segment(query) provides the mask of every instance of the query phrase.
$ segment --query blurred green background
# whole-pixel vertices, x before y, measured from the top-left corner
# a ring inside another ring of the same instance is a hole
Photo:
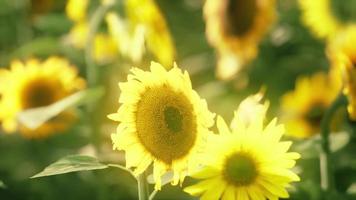
[[[328,71],[329,65],[325,52],[325,45],[323,41],[316,39],[300,21],[300,11],[295,0],[278,0],[278,19],[259,47],[259,55],[246,71],[248,81],[237,78],[227,82],[216,79],[215,74],[216,59],[214,50],[208,44],[205,35],[205,25],[202,12],[203,0],[156,0],[166,19],[177,49],[177,64],[190,73],[194,87],[202,97],[207,99],[211,111],[221,115],[230,121],[235,110],[243,98],[260,90],[261,86],[267,86],[266,97],[271,102],[270,117],[277,115],[281,96],[287,91],[293,89],[295,80],[299,75],[307,75],[321,70]],[[72,154],[95,154],[101,161],[124,164],[123,154],[112,150],[110,135],[116,125],[105,118],[107,114],[115,112],[118,107],[117,99],[119,94],[117,82],[125,81],[131,63],[118,60],[108,65],[98,66],[101,83],[107,89],[104,97],[99,100],[95,118],[101,125],[99,141],[101,145],[99,153],[94,150],[92,137],[85,117],[65,133],[41,140],[30,140],[22,138],[19,134],[8,135],[0,132],[0,181],[0,199],[19,200],[65,199],[69,200],[88,199],[108,200],[113,199],[137,199],[137,188],[135,180],[126,173],[114,168],[102,170],[74,173],[36,179],[28,179],[59,158]],[[66,0],[0,0],[0,66],[7,67],[13,59],[25,59],[31,57],[46,58],[52,55],[59,55],[67,58],[78,67],[84,78],[85,66],[83,51],[63,45],[63,36],[68,33],[73,24],[66,16],[64,11]],[[317,142],[313,141],[306,142],[296,141],[296,147],[304,158],[298,162],[297,169],[303,179],[291,188],[291,199],[320,199],[319,166],[317,151]],[[337,158],[335,164],[337,189],[342,195],[334,199],[356,199],[356,141],[353,133],[335,153]],[[178,187],[173,187],[168,184],[157,194],[156,199],[195,199],[186,194]],[[333,1],[335,5],[335,12],[342,16],[346,16],[353,12],[346,5],[356,5],[356,1]],[[84,115],[80,107],[76,110],[80,115]],[[148,66],[148,61],[141,66]],[[343,139],[336,137],[336,142]],[[188,183],[194,181],[187,178]],[[48,1],[51,5],[47,8]]]

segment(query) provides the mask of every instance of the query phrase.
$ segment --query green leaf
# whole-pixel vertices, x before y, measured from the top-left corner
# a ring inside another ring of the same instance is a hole
[[[174,172],[170,171],[166,173],[161,177],[161,185],[163,186],[173,181],[173,173]],[[155,184],[155,182],[153,178],[153,174],[150,174],[147,178],[147,182],[150,184]]]
[[[309,138],[305,140],[301,140],[295,141],[293,145],[293,149],[301,154],[304,159],[319,157],[320,155],[320,146],[321,141],[320,134],[318,134],[311,138]],[[339,132],[335,133],[332,133],[329,135],[330,149],[333,153],[337,151],[338,151],[344,147],[349,143],[350,137],[348,133],[346,132]]]
[[[64,33],[68,32],[72,24],[64,14],[60,13],[48,13],[47,15],[39,16],[34,22],[33,26],[40,31],[47,33],[58,35],[64,34]]]
[[[12,58],[25,57],[36,55],[39,56],[48,56],[54,54],[58,54],[60,51],[61,45],[60,47],[60,42],[57,38],[51,37],[41,37],[32,40],[22,46],[16,50],[11,54],[10,55]]]
[[[108,167],[108,166],[99,162],[96,158],[88,156],[82,155],[71,155],[61,159],[45,168],[43,171],[31,177],[31,178],[35,178],[49,176],[68,173],[72,172],[83,171],[93,170],[104,169]]]
[[[320,152],[320,136],[318,135],[311,138],[309,138],[305,140],[296,140],[293,144],[293,151],[300,153],[303,159],[315,158],[319,156]]]
[[[341,149],[347,145],[349,143],[350,139],[350,135],[346,132],[340,132],[336,133],[330,134],[329,138],[330,144],[330,148],[331,152],[335,152]]]
[[[351,184],[351,185],[347,190],[347,194],[352,194],[356,195],[356,183],[355,183]]]
[[[0,187],[1,189],[5,189],[6,187],[6,186],[3,181],[0,180]]]
[[[18,114],[17,118],[20,123],[30,129],[35,129],[39,127],[43,124],[67,109],[83,103],[86,103],[88,100],[93,101],[102,96],[104,92],[102,88],[92,88],[94,89],[89,89],[77,92],[50,105],[26,110]]]

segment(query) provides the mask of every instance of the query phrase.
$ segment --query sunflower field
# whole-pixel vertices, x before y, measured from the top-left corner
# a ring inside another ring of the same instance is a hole
[[[80,199],[107,200],[191,200],[195,199],[210,200],[356,200],[356,0],[113,0],[0,0],[0,200],[76,200]]]

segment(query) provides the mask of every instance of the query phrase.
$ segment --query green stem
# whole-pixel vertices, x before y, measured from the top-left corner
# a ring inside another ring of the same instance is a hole
[[[330,127],[331,121],[332,123],[333,116],[340,106],[346,105],[347,101],[346,97],[342,94],[340,94],[334,101],[324,115],[321,122],[321,143],[320,164],[321,182],[321,186],[326,196],[326,197],[330,194],[335,191],[335,188],[333,171],[331,163],[332,163],[332,159],[331,154],[329,141]]]
[[[138,183],[138,192],[139,200],[149,200],[149,194],[148,185],[147,181],[146,174],[144,171],[143,173],[139,175],[137,179]]]
[[[94,13],[90,20],[89,28],[89,32],[87,38],[85,52],[85,60],[87,67],[86,73],[89,85],[90,86],[95,86],[97,82],[97,67],[95,66],[94,55],[93,43],[97,32],[99,27],[105,16],[105,15],[112,6],[112,4],[103,4],[97,8]]]
[[[94,60],[94,49],[93,43],[99,27],[109,9],[114,5],[112,4],[101,4],[95,11],[93,15],[90,20],[89,27],[89,31],[86,42],[85,54],[86,70],[86,77],[90,88],[96,87],[98,82],[98,72],[97,67]],[[92,137],[92,141],[98,151],[100,152],[100,140],[101,142],[100,133],[100,127],[98,118],[96,114],[95,115],[96,104],[90,103],[87,104],[88,118],[89,124],[91,125]]]
[[[158,192],[158,190],[155,190],[150,194],[149,199],[149,200],[153,200],[155,196]]]
[[[120,169],[129,173],[132,177],[136,179],[136,178],[132,171],[121,165],[115,164],[108,164],[109,167],[114,167]]]
[[[137,180],[138,184],[138,192],[139,200],[152,200],[158,191],[153,191],[150,195],[147,181],[146,172],[143,173],[137,177],[134,175],[132,171],[121,165],[117,164],[108,164],[109,167],[114,167],[127,172],[134,178]]]

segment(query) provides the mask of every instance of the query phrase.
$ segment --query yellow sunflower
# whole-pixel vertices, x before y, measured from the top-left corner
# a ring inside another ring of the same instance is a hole
[[[67,4],[66,5],[66,13],[69,19],[70,19],[75,22],[78,22],[85,21],[87,17],[86,11],[87,13],[87,8],[89,4],[89,0],[68,0]]]
[[[222,0],[218,1],[214,0],[206,0],[204,7],[204,15],[206,22],[206,33],[210,44],[216,48],[218,53],[217,76],[223,79],[228,79],[240,71],[242,66],[246,64],[257,56],[258,52],[258,44],[266,33],[268,29],[274,21],[275,17],[275,0],[252,0],[248,1],[242,0]]]
[[[163,66],[168,67],[172,66],[173,62],[175,58],[175,48],[170,33],[163,15],[156,4],[154,0],[126,0],[126,13],[130,22],[135,27],[139,26],[143,26],[145,33],[145,39],[146,45],[148,49],[157,59]]]
[[[70,31],[68,35],[67,41],[76,48],[80,49],[84,49],[86,46],[87,39],[89,32],[89,23],[87,13],[88,6],[90,2],[87,0],[69,0],[66,7],[66,13],[69,19],[71,19],[74,23],[74,25]],[[118,54],[118,49],[114,41],[110,34],[106,33],[97,33],[94,37],[93,45],[94,53],[94,60],[99,63],[104,64],[110,62],[116,58]]]
[[[340,89],[338,84],[334,84],[330,77],[326,74],[320,72],[309,78],[307,77],[300,78],[296,81],[295,90],[287,93],[282,98],[281,106],[283,118],[287,130],[287,134],[295,137],[304,138],[310,137],[318,133],[319,133],[321,120],[326,110],[335,99],[338,94]],[[334,120],[332,127],[338,122]]]
[[[34,130],[31,130],[21,125],[17,120],[18,114],[26,110],[50,105],[63,98],[85,87],[85,81],[77,76],[77,72],[75,68],[69,64],[67,60],[56,57],[51,57],[42,62],[36,59],[31,59],[26,62],[13,61],[9,70],[4,69],[0,71],[0,81],[1,79],[0,94],[1,98],[0,103],[1,110],[0,115],[0,120],[5,131],[10,133],[19,130],[27,137],[35,138],[47,136],[51,133],[65,129],[74,118],[73,113],[69,112],[65,112],[56,117]]]
[[[345,22],[338,17],[335,13],[334,8],[336,11],[335,5],[332,5],[332,0],[299,0],[299,4],[302,11],[302,19],[305,25],[308,26],[315,35],[320,38],[327,39],[333,37],[339,31],[343,29],[351,22]]]
[[[138,25],[133,28],[123,19],[115,13],[111,12],[106,15],[106,20],[108,25],[109,31],[118,47],[120,50],[120,54],[130,59],[135,63],[139,63],[142,59],[145,52],[145,33],[146,31],[144,25]]]
[[[146,72],[136,68],[131,69],[132,74],[128,76],[128,81],[119,84],[121,91],[119,102],[122,104],[117,113],[109,115],[110,119],[120,122],[117,129],[117,132],[112,134],[112,138],[114,149],[122,150],[126,150],[126,165],[128,168],[135,167],[134,174],[142,174],[153,161],[153,175],[156,183],[155,189],[159,190],[161,186],[161,176],[170,169],[174,174],[172,185],[183,181],[185,174],[197,165],[197,157],[198,153],[204,145],[206,135],[209,133],[208,128],[212,126],[214,122],[214,115],[208,111],[206,101],[201,99],[198,95],[192,88],[190,79],[187,72],[183,72],[176,66],[167,71],[160,64],[152,62],[150,68],[151,72]]]
[[[328,47],[328,55],[330,59],[332,64],[333,70],[340,73],[335,74],[335,79],[341,79],[345,82],[343,91],[348,98],[349,103],[348,107],[348,111],[351,119],[356,120],[356,45],[355,47],[356,41],[356,26],[350,26],[340,33],[337,38],[330,43]]]
[[[124,21],[117,15],[113,13],[108,13],[106,20],[108,24],[109,31],[118,44],[121,54],[130,58],[135,62],[140,61],[145,50],[145,46],[149,52],[157,59],[157,61],[167,68],[172,66],[176,52],[170,33],[163,15],[156,4],[154,0],[125,0],[126,21]]]
[[[253,96],[244,101],[236,112],[230,129],[221,117],[217,118],[218,135],[209,135],[206,150],[202,159],[203,166],[191,176],[201,181],[193,186],[186,187],[184,191],[192,195],[201,196],[201,199],[218,200],[258,200],[288,198],[289,195],[286,189],[294,181],[299,181],[299,178],[291,169],[295,164],[300,155],[294,152],[287,152],[293,142],[280,140],[285,131],[283,125],[276,125],[276,118],[270,122],[265,128],[264,125],[265,114],[268,107],[268,103],[262,104],[258,103],[259,97]],[[250,110],[259,111],[254,113]]]

